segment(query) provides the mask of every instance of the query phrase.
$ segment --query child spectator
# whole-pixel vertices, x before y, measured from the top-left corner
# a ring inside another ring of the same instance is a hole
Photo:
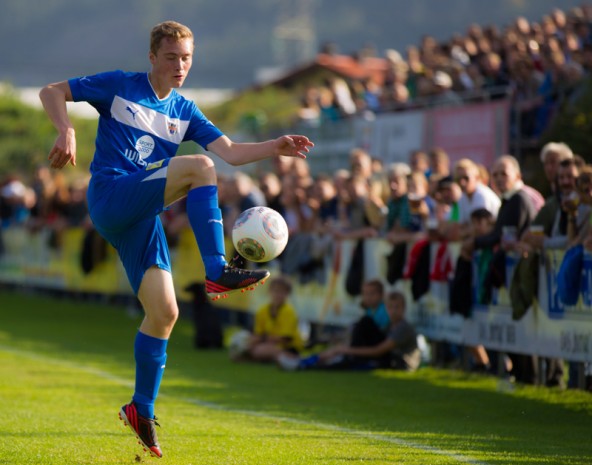
[[[385,300],[386,308],[389,319],[389,325],[385,333],[377,332],[379,339],[372,343],[366,344],[358,344],[354,339],[348,344],[342,344],[331,347],[321,353],[302,359],[285,354],[278,357],[278,362],[283,369],[292,370],[317,368],[318,369],[357,369],[386,368],[413,371],[419,367],[421,356],[417,343],[417,335],[415,329],[405,318],[406,303],[404,295],[399,292],[395,291],[388,294]]]
[[[298,329],[298,319],[296,311],[288,301],[292,288],[291,282],[287,278],[280,276],[271,280],[269,287],[270,299],[268,303],[259,308],[255,315],[255,322],[253,332],[248,345],[246,356],[253,361],[266,362],[274,362],[280,353],[287,352],[297,355],[304,345]]]

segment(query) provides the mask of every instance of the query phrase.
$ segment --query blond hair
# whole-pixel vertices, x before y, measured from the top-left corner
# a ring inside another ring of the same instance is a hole
[[[161,42],[164,38],[170,38],[176,41],[180,41],[184,39],[191,39],[193,43],[193,33],[188,27],[175,21],[165,21],[154,26],[150,35],[150,52],[156,55],[159,48],[160,48]]]
[[[477,164],[472,160],[468,158],[462,158],[457,161],[454,166],[454,169],[461,168],[467,171],[472,171],[476,173],[480,172],[479,171]]]

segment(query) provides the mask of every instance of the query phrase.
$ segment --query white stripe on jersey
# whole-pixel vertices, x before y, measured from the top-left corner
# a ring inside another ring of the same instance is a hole
[[[115,96],[112,103],[111,110],[111,114],[114,119],[120,123],[142,130],[162,139],[167,140],[178,145],[182,142],[189,125],[189,121],[183,121],[179,119],[174,119],[147,107],[134,102],[129,101],[119,96]]]

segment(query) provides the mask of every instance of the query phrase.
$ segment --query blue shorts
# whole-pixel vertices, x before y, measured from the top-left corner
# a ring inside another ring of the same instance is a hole
[[[145,271],[154,265],[171,272],[170,256],[166,239],[159,215],[164,210],[164,195],[169,158],[159,162],[149,165],[143,170],[129,174],[107,174],[100,171],[94,174],[89,184],[88,195],[89,213],[97,231],[117,250],[126,272],[134,293],[138,293]]]

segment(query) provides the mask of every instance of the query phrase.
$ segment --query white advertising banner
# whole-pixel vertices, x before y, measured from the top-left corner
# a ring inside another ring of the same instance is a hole
[[[519,319],[515,319],[508,291],[516,261],[512,256],[506,259],[506,286],[492,290],[491,300],[486,304],[474,305],[467,317],[450,311],[449,294],[453,269],[442,262],[443,257],[453,266],[458,255],[458,244],[429,243],[429,270],[389,283],[386,278],[390,270],[387,259],[394,246],[384,239],[365,239],[362,256],[356,254],[356,241],[333,241],[313,275],[296,268],[289,275],[293,283],[292,301],[302,320],[323,324],[346,326],[356,321],[362,313],[359,292],[361,281],[377,278],[383,281],[387,290],[400,290],[407,296],[407,317],[420,333],[431,339],[473,346],[481,344],[490,349],[560,358],[576,362],[592,362],[592,255],[584,254],[578,280],[572,283],[578,298],[575,306],[564,305],[558,298],[558,275],[564,255],[563,251],[546,252],[539,267],[538,296],[533,305]],[[53,244],[47,231],[31,232],[24,228],[3,229],[4,251],[0,258],[0,282],[68,290],[106,293],[131,293],[125,274],[114,251],[110,247],[105,258],[86,273],[81,270],[80,261],[84,230],[77,228],[68,229],[59,244]],[[182,233],[179,244],[172,254],[172,263],[180,299],[186,299],[183,289],[189,282],[201,280],[195,270],[200,258],[191,230]],[[252,312],[268,300],[267,292],[250,293],[235,300],[226,299],[225,306]],[[477,269],[473,266],[473,283],[467,282],[468,291],[476,296]],[[282,271],[277,263],[270,262],[273,274]],[[408,262],[415,244],[407,244]],[[418,295],[418,285],[424,290]]]
[[[399,113],[385,114],[380,114],[371,119],[357,119],[354,125],[355,142],[357,146],[365,148],[373,155],[382,159],[385,164],[396,162],[408,162],[410,153],[414,150],[420,150],[424,148],[425,132],[425,120],[426,112],[417,110]]]

